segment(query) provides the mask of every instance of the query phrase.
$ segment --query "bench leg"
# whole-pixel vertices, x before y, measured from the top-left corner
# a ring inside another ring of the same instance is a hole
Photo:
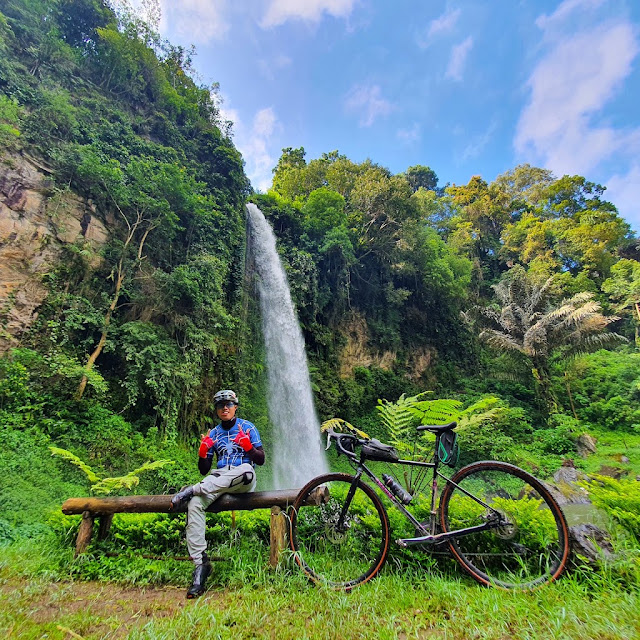
[[[287,531],[288,527],[286,514],[279,506],[272,506],[270,514],[270,556],[269,563],[272,568],[278,567],[281,553],[287,546]]]
[[[76,548],[75,555],[77,556],[85,552],[86,549],[91,540],[93,529],[94,518],[89,511],[83,511],[82,518],[76,541]]]
[[[113,519],[113,513],[108,515],[99,516],[98,539],[100,541],[105,540],[109,533]]]

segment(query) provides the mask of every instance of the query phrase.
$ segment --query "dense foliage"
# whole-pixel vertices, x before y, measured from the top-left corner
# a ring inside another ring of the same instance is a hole
[[[100,251],[84,240],[63,246],[60,262],[43,279],[49,293],[34,324],[0,360],[0,462],[10,473],[0,492],[0,537],[9,540],[43,527],[39,503],[57,506],[64,497],[89,491],[82,463],[118,491],[127,485],[115,482],[151,461],[174,460],[140,476],[140,492],[169,492],[194,479],[193,443],[213,418],[209,401],[214,388],[233,387],[239,391],[245,416],[260,424],[269,443],[259,322],[245,264],[244,202],[251,197],[274,227],[307,344],[320,418],[343,417],[376,437],[398,439],[401,430],[388,418],[407,398],[440,399],[455,407],[461,423],[462,461],[495,457],[515,462],[548,476],[568,457],[578,460],[577,440],[584,432],[625,439],[625,449],[597,459],[620,473],[640,472],[639,430],[640,361],[635,340],[640,319],[640,270],[637,240],[599,186],[580,176],[557,177],[547,170],[523,164],[489,182],[476,175],[465,185],[440,185],[432,168],[418,164],[397,175],[370,160],[358,164],[335,150],[308,161],[303,148],[284,148],[267,194],[252,193],[228,124],[220,118],[216,86],[199,85],[193,78],[192,51],[166,43],[146,20],[105,0],[0,0],[0,162],[8,166],[23,154],[51,175],[47,214],[55,225],[56,203],[66,194],[78,195],[109,232]],[[118,535],[136,541],[142,528],[166,529],[173,541],[175,521],[143,518],[118,527]],[[50,457],[49,447],[68,450],[67,460]],[[0,310],[5,324],[11,299]]]

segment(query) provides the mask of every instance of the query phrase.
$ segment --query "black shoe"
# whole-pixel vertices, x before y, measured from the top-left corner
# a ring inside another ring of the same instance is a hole
[[[177,493],[172,496],[171,501],[171,505],[170,509],[173,511],[177,511],[182,509],[189,501],[193,497],[194,493],[193,486],[189,486],[182,489]]]
[[[186,599],[192,599],[204,594],[207,579],[211,573],[212,569],[211,565],[206,556],[204,555],[202,564],[195,567],[193,574],[192,583],[191,587],[187,590]]]

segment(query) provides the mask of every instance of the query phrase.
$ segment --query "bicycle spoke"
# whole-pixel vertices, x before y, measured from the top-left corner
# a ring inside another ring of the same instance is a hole
[[[443,493],[441,505],[442,526],[445,531],[457,530],[486,525],[486,530],[454,538],[450,544],[454,556],[475,579],[484,584],[505,588],[532,588],[558,577],[565,568],[568,555],[568,532],[564,516],[544,485],[524,471],[505,463],[493,462],[479,462],[460,470],[451,480],[459,486],[448,485]]]
[[[389,549],[389,522],[384,508],[371,488],[359,482],[355,486],[353,477],[345,474],[327,474],[312,481],[301,491],[294,505],[294,513],[292,519],[292,544],[297,562],[312,580],[323,583],[335,588],[347,590],[373,577],[383,565]],[[320,506],[303,506],[306,497],[318,486],[326,486],[329,494],[328,502]]]

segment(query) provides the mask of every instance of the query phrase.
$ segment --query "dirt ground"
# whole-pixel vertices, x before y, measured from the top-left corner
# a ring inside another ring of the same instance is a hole
[[[225,596],[223,592],[209,591],[197,601],[185,599],[186,588],[167,587],[135,587],[95,582],[80,582],[34,583],[16,577],[0,585],[0,595],[5,607],[10,608],[9,625],[4,630],[0,624],[0,635],[4,632],[6,638],[32,637],[38,628],[56,630],[57,634],[48,637],[85,638],[124,638],[136,627],[141,627],[153,619],[173,617],[187,607],[203,601],[211,606],[223,608]],[[83,627],[80,632],[72,627],[74,619]]]

